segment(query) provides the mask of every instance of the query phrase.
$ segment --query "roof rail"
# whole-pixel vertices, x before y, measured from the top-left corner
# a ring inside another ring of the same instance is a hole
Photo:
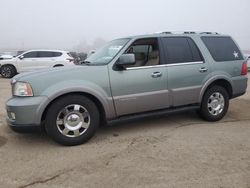
[[[164,34],[196,34],[196,32],[194,31],[172,31],[174,32],[168,31],[162,31],[164,32],[159,32],[157,33]]]
[[[184,31],[183,34],[196,34],[196,32],[192,31]]]
[[[161,34],[172,34],[172,32],[168,31],[163,31],[165,32],[161,32]]]
[[[208,31],[202,32],[188,31],[171,31],[173,32],[169,31],[162,31],[158,32],[155,32],[155,34],[214,34],[219,35],[219,33],[217,32],[206,32]]]
[[[200,34],[220,34],[217,32],[200,32]]]

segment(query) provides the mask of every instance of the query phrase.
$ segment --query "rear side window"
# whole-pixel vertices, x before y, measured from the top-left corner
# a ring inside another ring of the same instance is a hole
[[[39,51],[39,57],[44,58],[54,57],[58,57],[62,55],[62,53],[60,52],[44,51]]]
[[[164,49],[166,51],[167,59],[168,64],[179,63],[193,62],[202,61],[202,58],[198,49],[192,39],[185,37],[164,37],[166,38],[162,38]]]
[[[227,61],[242,60],[243,58],[241,53],[239,49],[232,39],[230,38],[232,37],[217,37],[205,36],[200,38],[202,39],[202,40],[208,49],[214,60],[219,62],[220,61]]]
[[[58,57],[62,55],[62,53],[60,52],[53,52],[53,57]]]
[[[39,57],[43,58],[50,57],[54,57],[53,54],[53,52],[47,51],[39,51]]]
[[[189,45],[191,49],[193,58],[193,62],[202,61],[203,61],[203,59],[200,52],[198,48],[194,42],[191,38],[187,38]]]

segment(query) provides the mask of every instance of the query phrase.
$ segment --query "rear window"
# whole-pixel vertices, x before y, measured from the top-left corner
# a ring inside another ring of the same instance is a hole
[[[208,49],[214,60],[219,62],[222,61],[226,61],[243,60],[243,57],[239,49],[232,39],[230,38],[232,37],[217,37],[205,36],[200,38],[202,39],[202,40]]]
[[[167,55],[167,62],[170,64],[176,63],[180,63],[193,62],[202,61],[202,58],[200,53],[196,45],[193,41],[192,39],[185,37],[164,37],[166,38],[162,38],[163,45]]]

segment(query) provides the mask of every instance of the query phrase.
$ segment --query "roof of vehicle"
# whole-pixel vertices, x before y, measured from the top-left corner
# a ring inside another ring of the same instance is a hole
[[[129,38],[145,38],[143,37],[147,38],[154,37],[171,36],[219,36],[217,37],[222,36],[229,36],[227,35],[222,34],[215,32],[202,32],[186,31],[163,31],[161,32],[157,32],[150,34],[143,35],[139,35],[128,37]]]
[[[57,50],[45,49],[32,49],[34,50],[29,50],[22,52],[24,53],[34,51],[44,51],[53,52],[57,52],[68,53],[68,51],[61,50]]]

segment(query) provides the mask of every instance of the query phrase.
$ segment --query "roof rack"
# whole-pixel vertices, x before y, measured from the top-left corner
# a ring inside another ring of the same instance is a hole
[[[198,34],[220,34],[217,32],[201,32]]]
[[[163,31],[165,32],[160,32],[160,34],[174,34],[172,32],[168,31]]]
[[[192,31],[172,31],[174,32],[169,31],[165,31],[163,32],[159,32],[157,33],[164,34],[196,34],[196,32]]]
[[[192,31],[184,31],[183,34],[196,34],[196,32]]]
[[[160,32],[155,32],[155,34],[220,34],[217,32],[202,32],[188,31],[162,31]]]

